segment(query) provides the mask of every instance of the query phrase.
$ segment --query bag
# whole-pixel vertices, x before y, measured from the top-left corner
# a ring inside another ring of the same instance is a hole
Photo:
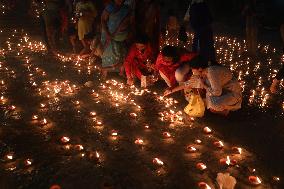
[[[204,115],[205,109],[205,105],[202,98],[201,98],[200,94],[192,94],[190,98],[189,104],[184,108],[184,112],[190,116],[193,117],[203,117]]]

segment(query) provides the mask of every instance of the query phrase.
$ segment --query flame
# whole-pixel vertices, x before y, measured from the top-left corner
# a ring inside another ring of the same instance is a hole
[[[90,112],[91,117],[92,116],[96,116],[96,112]]]
[[[6,157],[8,158],[6,159],[12,160],[13,159],[13,155],[12,154],[8,154]]]
[[[65,136],[64,135],[61,139],[62,142],[65,143],[69,142],[70,140],[70,138]]]
[[[141,145],[145,142],[143,140],[138,138],[138,139],[135,140],[135,144]]]
[[[164,165],[164,162],[162,161],[158,158],[154,158],[153,160],[153,164],[154,163],[158,165]]]
[[[230,165],[231,161],[229,156],[227,156],[226,160],[226,164],[229,165]]]
[[[171,135],[169,132],[165,132],[164,131],[163,136],[168,138],[172,136]]]
[[[206,132],[207,134],[212,132],[212,131],[209,127],[205,127],[204,130],[205,134]]]
[[[27,165],[28,166],[32,164],[32,160],[28,159],[25,161],[26,166]]]

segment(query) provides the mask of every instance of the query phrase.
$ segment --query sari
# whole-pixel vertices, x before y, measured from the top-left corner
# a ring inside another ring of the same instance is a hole
[[[76,8],[76,12],[78,13],[86,11],[90,12],[89,14],[81,16],[78,21],[78,34],[79,40],[83,40],[85,35],[92,31],[93,29],[93,23],[95,18],[97,14],[96,8],[92,2],[89,1],[84,3],[82,2],[77,3]]]
[[[104,68],[117,66],[116,65],[123,62],[125,57],[127,53],[126,40],[128,36],[129,30],[129,24],[122,25],[123,21],[126,19],[130,12],[129,8],[128,7],[123,5],[119,10],[115,11],[113,6],[115,5],[111,4],[106,7],[106,11],[110,13],[107,25],[109,32],[114,36],[110,39],[107,39],[106,34],[106,33],[103,29],[102,32],[101,40],[104,50],[104,51],[102,55],[102,67]]]

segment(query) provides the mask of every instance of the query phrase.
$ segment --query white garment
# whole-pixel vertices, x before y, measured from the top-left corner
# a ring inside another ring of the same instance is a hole
[[[211,109],[210,108],[216,111],[231,110],[237,110],[241,108],[242,98],[242,90],[241,86],[239,82],[233,78],[233,76],[231,72],[228,68],[221,66],[211,66],[207,68],[206,83],[209,87],[206,92],[207,109]]]

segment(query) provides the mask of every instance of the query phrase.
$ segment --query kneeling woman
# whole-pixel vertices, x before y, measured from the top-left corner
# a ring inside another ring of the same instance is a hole
[[[152,63],[154,59],[153,56],[153,51],[149,43],[149,40],[147,36],[143,34],[141,34],[136,37],[135,44],[132,45],[124,62],[124,66],[127,77],[127,84],[132,85],[133,85],[134,81],[135,76],[136,77],[140,80],[142,75],[148,75],[152,73],[154,68],[154,66]]]
[[[237,110],[241,108],[242,98],[242,89],[240,84],[233,76],[233,75],[229,69],[223,66],[214,64],[214,65],[209,66],[209,63],[201,58],[198,60],[189,62],[190,67],[194,73],[199,75],[201,79],[198,79],[198,85],[197,83],[198,88],[205,89],[206,91],[206,104],[208,109],[212,112],[221,114],[226,115],[231,111]],[[172,90],[166,90],[165,95],[171,94],[171,93],[182,89],[191,87],[191,80],[184,85],[176,88]]]

